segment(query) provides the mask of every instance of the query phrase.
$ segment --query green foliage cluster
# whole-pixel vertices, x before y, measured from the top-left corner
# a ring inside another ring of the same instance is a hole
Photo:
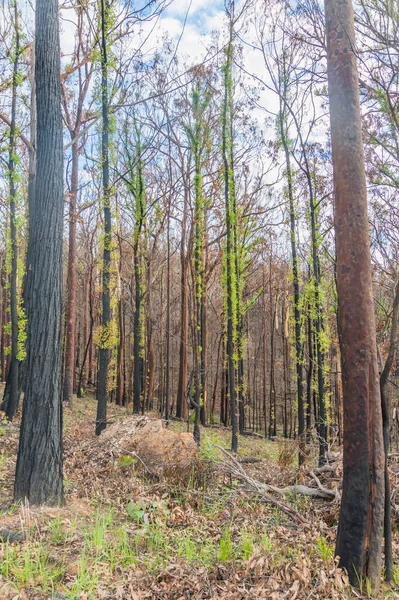
[[[133,250],[134,272],[137,279],[140,290],[140,304],[145,294],[145,280],[147,249],[146,228],[146,196],[144,174],[144,163],[143,159],[144,147],[141,138],[141,131],[136,121],[134,124],[135,140],[131,141],[125,138],[125,150],[127,158],[128,175],[125,181],[132,198],[132,210],[135,222],[133,234]],[[144,355],[145,333],[145,326],[144,311],[140,309],[139,322],[140,352],[142,357]],[[133,156],[131,150],[132,146],[134,151]]]

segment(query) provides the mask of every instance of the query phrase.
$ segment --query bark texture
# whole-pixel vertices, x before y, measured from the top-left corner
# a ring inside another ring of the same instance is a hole
[[[102,94],[102,166],[103,188],[104,239],[103,262],[102,317],[102,338],[99,353],[99,362],[97,392],[96,436],[100,434],[106,428],[107,408],[107,384],[110,353],[109,344],[109,328],[111,319],[110,284],[111,252],[111,217],[109,171],[109,115],[108,82],[107,35],[108,0],[101,0],[101,50]]]
[[[347,569],[352,583],[357,586],[364,577],[368,578],[374,590],[378,590],[381,576],[381,555],[384,511],[384,452],[372,285],[367,208],[367,196],[361,126],[357,67],[356,63],[353,7],[350,0],[325,0],[328,72],[335,202],[335,222],[337,257],[338,317],[341,344],[344,414],[344,462],[342,499],[337,538],[336,553],[340,558],[340,565]]]
[[[63,220],[63,164],[59,37],[58,24],[58,4],[56,0],[36,0],[36,65],[35,70],[37,114],[37,173],[34,205],[30,204],[30,225],[27,269],[30,273],[27,279],[29,302],[29,319],[27,343],[27,373],[14,492],[16,501],[27,498],[31,504],[43,504],[58,505],[63,503],[62,448],[61,357],[62,335],[62,262]]]

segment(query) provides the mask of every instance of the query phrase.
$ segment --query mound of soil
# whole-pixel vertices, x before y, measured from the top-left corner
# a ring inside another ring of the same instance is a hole
[[[116,422],[104,431],[99,439],[99,444],[112,445],[121,456],[126,455],[134,456],[139,460],[143,467],[150,475],[162,478],[172,476],[186,478],[199,459],[199,451],[191,433],[177,433],[168,429],[160,419],[152,419],[146,416],[129,416]]]

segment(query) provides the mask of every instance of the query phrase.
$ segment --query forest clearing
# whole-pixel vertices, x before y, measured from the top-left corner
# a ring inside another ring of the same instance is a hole
[[[126,449],[103,443],[94,434],[93,427],[96,405],[94,399],[74,400],[73,410],[65,409],[65,508],[39,508],[12,504],[18,424],[4,424],[0,429],[1,463],[0,477],[2,505],[0,532],[22,533],[26,540],[1,545],[0,592],[1,599],[116,599],[137,600],[142,598],[157,599],[254,598],[271,600],[321,598],[334,600],[361,597],[361,591],[351,593],[347,575],[338,568],[334,556],[335,531],[338,518],[339,504],[336,498],[325,500],[290,493],[283,496],[272,494],[276,500],[292,508],[292,515],[287,514],[255,493],[244,481],[228,474],[229,460],[217,447],[230,448],[230,433],[220,428],[205,430],[198,464],[185,472],[171,469],[164,477],[149,475],[139,460]],[[305,470],[298,473],[296,442],[280,439],[274,442],[258,438],[243,438],[237,457],[249,478],[280,488],[297,484],[319,488]],[[325,486],[332,490],[341,488],[341,467],[340,463],[336,468],[318,476]],[[399,494],[399,465],[391,471],[393,498]],[[126,409],[113,407],[110,419],[115,423],[126,418]],[[395,589],[387,585],[380,598],[397,598]],[[173,431],[186,430],[186,424],[170,422]],[[394,501],[395,528],[399,518],[399,508]],[[399,583],[399,573],[395,570],[395,586]],[[369,597],[370,590],[363,589],[363,597]],[[395,539],[395,556],[399,550]]]
[[[1,0],[0,15],[0,600],[222,599],[319,600],[359,598],[399,598],[399,335],[399,0],[35,0]]]

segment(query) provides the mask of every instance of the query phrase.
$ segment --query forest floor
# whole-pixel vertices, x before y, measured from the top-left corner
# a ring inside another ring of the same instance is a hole
[[[362,597],[361,592],[350,588],[345,574],[337,568],[333,557],[339,502],[298,496],[284,499],[302,517],[304,522],[286,514],[246,488],[243,482],[227,475],[223,466],[223,454],[217,447],[230,448],[230,431],[213,428],[202,429],[202,473],[183,482],[177,474],[161,481],[148,478],[138,461],[130,456],[116,456],[110,448],[100,444],[94,434],[95,402],[91,398],[74,401],[73,409],[65,409],[65,508],[39,508],[12,504],[12,491],[18,440],[19,424],[0,421],[0,530],[23,532],[24,541],[0,543],[0,600],[73,600],[137,600],[141,599],[168,600],[209,599],[332,600]],[[257,481],[280,487],[302,482],[296,463],[295,442],[271,441],[253,437],[241,437],[237,458],[248,475]],[[383,588],[380,598],[399,598],[399,567],[395,585]],[[114,421],[127,415],[126,409],[109,408],[109,420]],[[186,425],[171,423],[173,430],[186,430]],[[395,557],[399,562],[399,543],[395,535]],[[246,464],[245,458],[258,458],[259,462]],[[366,581],[362,591],[364,598],[368,593]]]

